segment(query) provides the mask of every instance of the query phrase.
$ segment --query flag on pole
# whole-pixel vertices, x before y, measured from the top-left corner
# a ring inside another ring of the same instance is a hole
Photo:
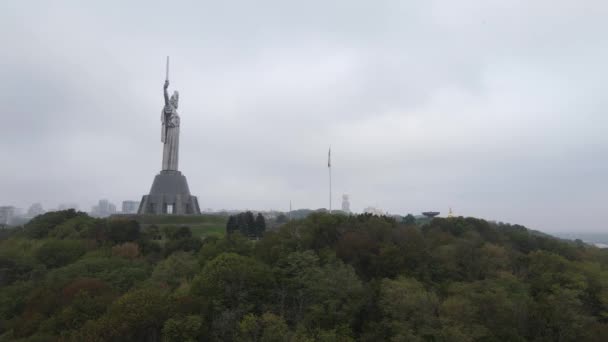
[[[329,148],[328,155],[328,167],[331,167],[331,148]]]

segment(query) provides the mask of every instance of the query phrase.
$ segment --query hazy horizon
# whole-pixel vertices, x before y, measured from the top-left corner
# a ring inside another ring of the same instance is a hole
[[[606,231],[602,220],[607,208],[608,135],[608,98],[603,94],[608,78],[606,38],[608,2],[530,1],[409,1],[350,1],[293,3],[229,1],[220,3],[117,1],[84,4],[76,1],[32,2],[7,1],[0,4],[4,53],[0,56],[2,80],[0,90],[4,106],[0,153],[6,158],[0,171],[0,204],[26,208],[39,201],[47,210],[61,203],[76,203],[86,212],[103,197],[119,206],[123,200],[141,200],[161,167],[160,117],[166,55],[171,55],[171,91],[179,90],[181,123],[180,166],[202,208],[288,211],[290,199],[294,208],[327,208],[327,148],[332,145],[333,208],[340,208],[342,193],[349,194],[354,212],[372,205],[397,215],[437,209],[444,217],[451,206],[456,214],[519,224],[544,232]]]

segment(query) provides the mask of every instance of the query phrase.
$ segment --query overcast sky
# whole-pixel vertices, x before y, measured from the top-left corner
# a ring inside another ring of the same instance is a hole
[[[3,1],[0,5],[0,96],[2,104],[0,146],[0,204],[25,208],[38,201],[47,209],[72,201],[86,211],[102,197],[117,204],[146,194],[161,166],[160,118],[166,55],[171,55],[171,90],[179,89],[181,122],[180,167],[203,208],[266,209],[288,210],[290,199],[295,209],[328,207],[327,149],[332,146],[334,208],[339,207],[341,194],[350,194],[354,212],[371,205],[398,215],[436,209],[446,215],[450,206],[456,214],[516,223],[547,232],[604,230],[608,208],[608,94],[608,2],[602,0],[370,1],[95,1]]]

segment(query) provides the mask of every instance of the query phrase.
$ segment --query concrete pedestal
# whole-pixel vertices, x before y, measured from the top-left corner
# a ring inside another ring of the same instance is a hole
[[[174,214],[179,215],[200,214],[200,208],[198,202],[197,197],[191,195],[189,189],[186,178],[180,171],[161,171],[154,179],[149,195],[143,195],[138,212],[138,214]]]

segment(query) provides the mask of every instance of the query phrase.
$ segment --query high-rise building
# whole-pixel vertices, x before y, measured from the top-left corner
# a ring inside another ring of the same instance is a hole
[[[139,201],[138,201],[127,200],[122,202],[122,213],[127,214],[133,214],[137,213],[140,203]]]
[[[41,204],[39,203],[33,203],[29,208],[27,212],[27,217],[32,218],[45,213],[45,212]]]
[[[116,206],[105,199],[101,199],[103,200],[99,200],[98,205],[92,207],[91,214],[91,216],[100,217],[107,217],[116,213]]]
[[[9,225],[12,221],[15,214],[15,210],[16,208],[12,206],[0,206],[0,226],[3,225]]]
[[[343,194],[342,197],[342,211],[349,213],[351,212],[350,209],[349,195],[345,194]]]

